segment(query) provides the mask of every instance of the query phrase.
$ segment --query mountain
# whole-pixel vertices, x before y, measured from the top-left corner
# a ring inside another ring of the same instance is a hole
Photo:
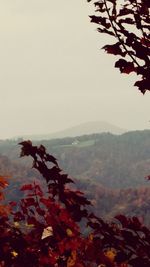
[[[150,130],[128,132],[121,135],[115,135],[110,133],[106,133],[78,136],[78,138],[71,137],[62,139],[55,139],[39,141],[33,143],[39,146],[41,144],[45,146],[48,152],[57,158],[60,168],[71,177],[75,180],[78,189],[84,192],[93,205],[94,212],[99,215],[108,219],[116,214],[121,213],[132,216],[136,215],[144,219],[145,223],[150,226],[150,217],[149,213],[150,201],[150,183],[144,178],[150,174]],[[18,200],[21,196],[19,189],[22,183],[29,183],[32,181],[36,181],[44,186],[41,177],[32,167],[32,159],[27,157],[19,158],[20,148],[15,140],[6,140],[0,142],[0,175],[5,175],[10,177],[10,185],[7,189],[7,200]]]
[[[100,183],[103,186],[115,189],[132,187],[136,187],[148,184],[144,177],[150,174],[150,133],[149,129],[144,131],[137,131],[125,133],[121,135],[114,135],[109,133],[105,133],[81,136],[77,138],[69,138],[53,140],[46,140],[42,142],[38,142],[38,144],[42,143],[47,149],[47,150],[57,158],[61,166],[61,168],[74,177],[78,178],[79,180],[83,179],[92,182]]]
[[[98,183],[105,187],[116,189],[142,186],[142,185],[146,186],[148,183],[144,177],[150,174],[150,130],[140,131],[128,132],[121,135],[116,135],[109,133],[94,134],[75,137],[70,137],[61,139],[57,139],[34,141],[34,144],[39,145],[44,145],[49,153],[56,157],[62,169],[71,176],[79,179],[80,180],[85,180]],[[0,142],[0,154],[9,158],[12,162],[23,165],[30,168],[31,165],[28,158],[19,158],[20,150],[19,142],[7,140]],[[2,168],[0,164],[0,175]]]
[[[23,136],[23,139],[40,140],[44,140],[60,138],[68,137],[72,137],[84,135],[87,135],[95,133],[99,133],[108,132],[114,134],[121,134],[127,131],[107,122],[101,121],[91,121],[93,122],[88,122],[74,126],[75,127],[68,128],[62,131],[56,132],[49,134],[37,135],[33,135]]]

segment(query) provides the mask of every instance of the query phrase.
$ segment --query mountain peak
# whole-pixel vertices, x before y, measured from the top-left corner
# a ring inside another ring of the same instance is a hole
[[[34,135],[27,136],[23,136],[23,138],[28,138],[34,140],[43,140],[60,138],[69,137],[74,137],[84,135],[94,134],[99,133],[108,132],[114,134],[121,134],[126,132],[126,130],[120,128],[110,123],[103,121],[89,121],[66,129],[64,130],[48,134]]]

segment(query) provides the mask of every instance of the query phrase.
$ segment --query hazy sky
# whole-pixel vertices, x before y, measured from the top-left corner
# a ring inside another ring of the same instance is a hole
[[[96,30],[96,24],[91,24],[88,15],[92,14],[92,10],[85,0],[63,0],[59,1],[45,0],[0,0],[0,114],[0,138],[8,138],[16,135],[27,134],[49,133],[75,125],[83,122],[90,121],[104,120],[126,129],[142,129],[150,127],[150,95],[148,92],[144,97],[133,85],[135,79],[125,75],[121,75],[117,69],[114,69],[114,60],[113,56],[107,55],[100,48],[107,43],[107,36],[98,34]]]

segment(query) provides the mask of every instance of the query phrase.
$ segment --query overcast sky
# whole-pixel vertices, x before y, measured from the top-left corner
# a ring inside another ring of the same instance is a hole
[[[7,138],[24,134],[38,134],[55,132],[83,122],[92,121],[106,121],[126,129],[142,129],[150,127],[150,94],[148,93],[144,96],[133,86],[134,78],[126,75],[121,75],[118,70],[113,67],[114,63],[113,56],[108,55],[100,48],[107,43],[107,36],[98,34],[96,30],[96,24],[91,25],[88,15],[92,14],[92,10],[86,0],[63,0],[59,1],[45,0],[0,0],[0,138]]]

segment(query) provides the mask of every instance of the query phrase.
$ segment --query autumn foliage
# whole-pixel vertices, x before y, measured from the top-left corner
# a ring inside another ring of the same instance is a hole
[[[96,9],[96,15],[90,16],[92,22],[98,24],[98,32],[107,34],[112,37],[116,41],[111,44],[106,45],[102,48],[109,54],[112,54],[118,57],[114,67],[119,68],[120,72],[127,74],[134,73],[141,77],[141,78],[136,81],[134,85],[144,94],[148,90],[150,90],[150,0],[123,0],[119,1],[115,0],[102,0],[98,1],[86,0],[89,2],[94,2]]]
[[[37,182],[22,185],[21,190],[25,194],[19,203],[11,202],[9,206],[9,213],[5,214],[1,211],[0,224],[0,266],[11,267],[29,266],[34,267],[49,267],[54,266],[73,267],[127,267],[131,266],[136,267],[141,266],[146,267],[150,266],[150,233],[149,229],[142,225],[137,217],[127,218],[123,215],[119,215],[110,222],[106,222],[89,211],[88,207],[91,205],[82,192],[75,189],[74,181],[68,175],[63,173],[59,166],[57,161],[53,156],[48,154],[44,146],[33,146],[30,141],[25,141],[21,143],[22,148],[21,152],[21,156],[30,156],[33,160],[33,167],[41,174],[41,178],[45,183],[42,188]],[[6,184],[5,181],[1,176],[1,182],[3,188]]]

